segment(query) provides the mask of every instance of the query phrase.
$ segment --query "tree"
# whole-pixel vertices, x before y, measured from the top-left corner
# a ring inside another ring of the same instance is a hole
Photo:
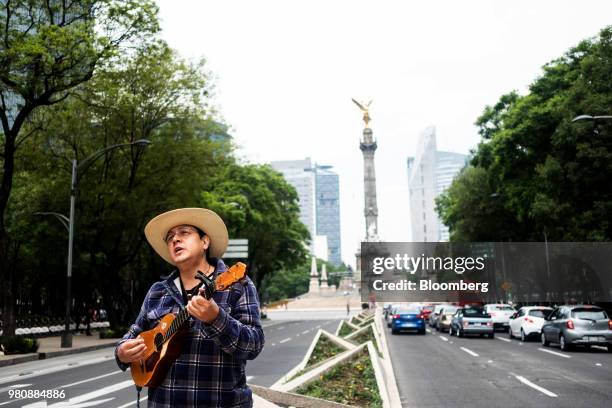
[[[612,177],[612,123],[590,124],[573,123],[572,119],[580,114],[609,115],[612,104],[612,26],[602,30],[598,37],[583,41],[559,58],[545,65],[543,74],[532,83],[528,94],[523,96],[512,93],[502,96],[494,107],[486,107],[482,116],[476,121],[482,140],[474,152],[469,167],[460,174],[449,189],[438,201],[438,210],[443,220],[450,228],[452,238],[458,240],[488,240],[541,241],[546,233],[549,240],[584,241],[603,241],[612,239],[612,191],[609,181]]]
[[[294,188],[283,179],[282,175],[266,165],[233,165],[226,168],[212,183],[212,189],[203,192],[201,198],[201,206],[215,210],[226,221],[230,237],[249,239],[249,272],[258,288],[266,275],[282,269],[292,270],[297,265],[302,265],[306,260],[308,251],[306,246],[310,237],[307,229],[299,220],[299,211],[297,194]]]
[[[21,132],[24,125],[40,107],[53,105],[65,99],[73,89],[91,78],[97,66],[112,58],[124,44],[139,39],[145,39],[158,30],[157,9],[152,0],[142,0],[126,2],[115,0],[93,0],[83,2],[6,0],[1,3],[0,16],[0,32],[2,36],[0,43],[0,121],[2,125],[3,148],[1,157],[3,162],[0,186],[0,278],[3,282],[4,314],[5,334],[14,334],[13,294],[11,290],[15,268],[9,257],[9,238],[5,222],[5,214],[11,193],[15,171],[15,155],[18,148],[33,132]]]
[[[45,124],[35,136],[25,142],[17,157],[21,170],[14,190],[19,201],[12,201],[8,212],[13,241],[21,244],[20,276],[34,275],[43,267],[60,282],[65,263],[50,267],[43,265],[52,253],[65,253],[65,241],[54,239],[55,245],[49,242],[49,237],[66,236],[54,219],[38,219],[44,226],[31,232],[32,213],[36,211],[67,212],[70,180],[69,159],[86,157],[104,146],[147,138],[153,142],[144,153],[138,148],[125,148],[112,151],[93,163],[79,180],[75,234],[74,282],[76,302],[104,299],[112,325],[129,318],[153,280],[168,270],[168,266],[145,244],[143,230],[147,221],[160,212],[176,207],[197,206],[201,190],[209,188],[207,180],[233,161],[230,145],[212,142],[209,136],[223,125],[211,117],[201,97],[212,89],[202,62],[188,64],[180,59],[162,42],[146,43],[130,54],[98,70],[92,79],[77,90],[62,103],[49,108],[30,124],[36,127],[39,120]],[[54,289],[54,283],[45,279],[46,275],[40,278],[45,287]]]

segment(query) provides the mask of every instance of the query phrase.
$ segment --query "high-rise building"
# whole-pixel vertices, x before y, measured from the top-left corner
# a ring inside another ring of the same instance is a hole
[[[435,199],[448,188],[457,174],[466,164],[467,156],[459,153],[437,151],[435,127],[431,126],[425,129],[421,134],[419,138],[416,155],[407,159],[408,178],[410,202],[412,241],[417,242],[431,242],[448,241],[449,237],[448,227],[441,222],[435,209]]]
[[[330,170],[331,166],[321,166],[315,165],[315,187],[316,198],[315,202],[316,212],[316,229],[317,235],[327,236],[327,245],[328,261],[337,266],[342,263],[341,254],[340,219],[339,192],[339,175]]]
[[[282,174],[286,181],[296,189],[298,195],[300,212],[300,220],[307,228],[311,236],[310,252],[314,254],[314,244],[316,235],[315,216],[315,178],[310,157],[302,160],[272,161],[271,166]]]
[[[300,212],[300,220],[307,226],[312,238],[310,249],[312,254],[328,254],[324,259],[335,265],[341,265],[340,213],[339,206],[339,179],[337,174],[330,170],[332,166],[321,166],[313,163],[309,157],[303,160],[275,161],[270,164],[274,169],[282,173],[286,181],[294,187],[298,193]],[[326,242],[326,251],[320,248],[321,242]],[[322,237],[317,239],[317,235]]]

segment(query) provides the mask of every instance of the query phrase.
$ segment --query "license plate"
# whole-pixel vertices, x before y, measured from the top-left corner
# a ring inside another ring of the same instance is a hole
[[[406,327],[413,327],[416,325],[412,323],[404,323],[403,326]]]
[[[604,337],[596,336],[586,336],[586,340],[592,342],[604,342],[605,340],[605,338]]]

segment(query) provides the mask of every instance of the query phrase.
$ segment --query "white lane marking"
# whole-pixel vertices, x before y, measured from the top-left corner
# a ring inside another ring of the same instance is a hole
[[[278,343],[281,344],[292,340],[292,338],[287,338],[282,340]]]
[[[510,341],[512,340],[501,337],[495,336],[495,338],[498,338],[496,339],[501,340],[507,342],[512,342]]]
[[[60,407],[68,405],[68,406],[73,405],[96,398],[103,395],[109,394],[134,385],[133,380],[127,380],[122,382],[105,387],[95,391],[80,395],[79,397],[70,398],[68,402],[64,401],[49,405],[49,408],[54,407]]]
[[[475,357],[476,357],[480,356],[476,353],[464,347],[460,347],[460,349],[469,354]]]
[[[433,332],[429,329],[427,329],[425,330],[429,333],[431,333]]]
[[[134,405],[134,402],[130,402],[128,403],[116,408],[126,408]],[[138,400],[141,402],[145,401],[147,398],[147,396],[143,396],[145,397],[142,397]]]
[[[448,340],[445,336],[441,336],[441,335],[438,337],[444,341],[448,341]]]
[[[597,363],[594,365],[598,366],[602,366],[602,364],[601,363]]]
[[[272,343],[271,346],[276,346],[276,343]]]
[[[493,363],[493,360],[489,360],[486,362],[490,363]]]
[[[299,332],[297,335],[296,333],[296,337],[299,337],[300,336]]]
[[[22,379],[35,377],[56,372],[68,370],[74,368],[78,368],[90,365],[97,364],[101,362],[109,361],[110,357],[109,356],[105,357],[101,357],[88,360],[81,362],[78,366],[71,363],[62,364],[34,371],[28,371],[6,377],[0,378],[0,384],[2,384],[13,381],[16,379]]]
[[[309,333],[309,330],[306,330],[301,333],[301,334],[305,334]]]
[[[281,330],[284,329],[285,326],[280,326],[282,327],[278,327],[277,330]]]
[[[449,341],[449,344],[454,344],[454,342],[453,341]]]
[[[521,376],[515,375],[516,378],[524,384],[533,388],[537,390],[550,397],[557,397],[557,395],[546,389],[533,383],[525,378]]]
[[[538,350],[562,357],[566,358],[570,358],[572,357],[566,354],[561,353],[550,350],[549,350],[542,348],[538,348]]]

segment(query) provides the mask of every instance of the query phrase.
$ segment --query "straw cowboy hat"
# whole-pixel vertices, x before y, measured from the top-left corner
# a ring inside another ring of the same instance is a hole
[[[145,227],[145,235],[149,243],[153,248],[164,260],[173,265],[165,238],[169,230],[174,227],[180,225],[191,225],[196,227],[205,232],[210,238],[210,244],[208,250],[209,256],[213,258],[219,258],[225,253],[228,243],[228,232],[225,224],[218,214],[208,209],[200,208],[182,208],[169,211],[161,214],[152,219]]]

